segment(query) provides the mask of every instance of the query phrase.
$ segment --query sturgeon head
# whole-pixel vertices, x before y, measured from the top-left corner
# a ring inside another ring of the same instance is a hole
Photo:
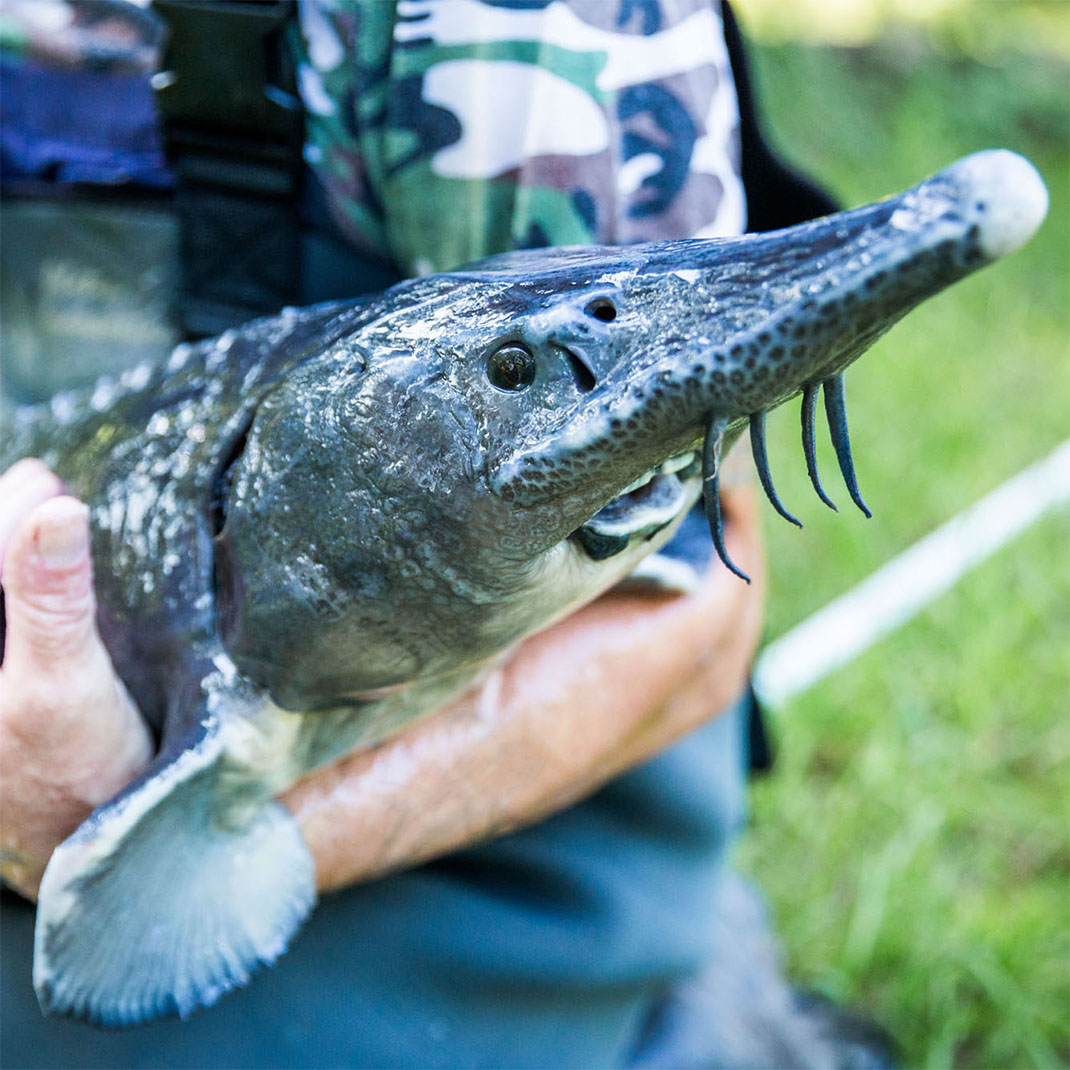
[[[483,660],[597,593],[669,538],[676,524],[703,494],[717,550],[727,563],[716,493],[722,452],[749,425],[758,474],[776,509],[792,521],[773,492],[764,450],[764,421],[767,411],[801,392],[806,459],[819,495],[813,448],[816,401],[822,391],[833,442],[851,497],[868,513],[855,482],[848,440],[842,377],[843,370],[914,305],[1027,241],[1046,212],[1047,192],[1031,164],[1000,149],[968,156],[899,196],[793,228],[727,240],[684,240],[611,248],[567,248],[508,254],[389,290],[357,331],[299,367],[259,406],[227,494],[227,520],[217,540],[222,635],[238,666],[290,709],[327,704]]]

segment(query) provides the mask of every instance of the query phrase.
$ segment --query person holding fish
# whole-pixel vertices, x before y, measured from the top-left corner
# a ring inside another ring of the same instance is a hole
[[[732,461],[721,471],[721,509],[728,556],[755,581],[744,585],[711,556],[707,535],[686,523],[668,551],[692,582],[690,595],[614,590],[521,644],[456,701],[372,750],[359,751],[309,776],[284,795],[315,858],[321,904],[284,960],[190,1020],[119,1034],[85,1034],[77,1025],[33,1020],[26,977],[32,912],[5,899],[4,1061],[21,1065],[31,1050],[38,1065],[763,1065],[793,1050],[797,1060],[839,1066],[858,1054],[792,1004],[754,896],[729,870],[726,853],[742,823],[754,710],[747,681],[761,626],[763,574],[754,489],[744,466]],[[305,157],[311,168],[305,215],[389,275],[427,274],[509,249],[735,234],[787,225],[829,211],[829,200],[773,157],[758,132],[739,37],[729,9],[711,0],[406,0],[338,5],[309,0],[291,29],[306,120]],[[142,772],[155,745],[96,632],[86,510],[42,463],[27,459],[0,475],[0,565],[6,604],[6,644],[0,678],[0,861],[5,882],[31,899],[54,847],[93,809]]]

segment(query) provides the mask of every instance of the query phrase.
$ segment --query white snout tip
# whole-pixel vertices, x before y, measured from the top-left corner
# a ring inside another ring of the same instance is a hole
[[[1049,201],[1046,186],[1033,164],[1022,156],[1009,150],[1000,149],[980,152],[961,160],[955,167],[965,186],[964,195],[973,199],[972,212],[979,227],[979,242],[986,257],[996,259],[1014,252],[1030,239],[1046,215]]]

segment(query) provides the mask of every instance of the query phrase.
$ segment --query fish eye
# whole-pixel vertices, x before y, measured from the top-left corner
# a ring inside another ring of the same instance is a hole
[[[504,345],[493,353],[488,360],[487,373],[489,380],[493,386],[500,390],[514,392],[526,390],[534,382],[537,365],[535,356],[527,347],[515,342],[511,342]]]

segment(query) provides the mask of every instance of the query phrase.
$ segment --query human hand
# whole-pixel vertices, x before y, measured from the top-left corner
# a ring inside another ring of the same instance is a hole
[[[39,460],[20,460],[0,476],[0,583],[4,592],[6,629],[0,677],[0,873],[10,886],[33,899],[52,851],[95,808],[128,783],[151,759],[150,734],[114,670],[96,629],[86,506],[63,494],[62,482]]]

